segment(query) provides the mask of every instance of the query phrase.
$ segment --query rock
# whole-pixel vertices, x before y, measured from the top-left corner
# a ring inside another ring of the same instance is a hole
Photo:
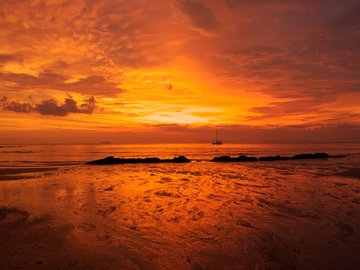
[[[230,156],[225,156],[215,157],[211,160],[214,162],[251,162],[259,160],[255,157],[250,157],[242,155],[241,155],[238,157],[231,158]]]
[[[88,162],[85,164],[96,165],[103,165],[124,164],[130,164],[151,163],[187,163],[192,161],[188,159],[184,156],[175,157],[172,159],[160,159],[155,157],[149,158],[116,158],[112,156],[108,156],[108,157],[101,159]]]
[[[229,156],[222,156],[218,157],[214,157],[212,160],[212,161],[217,162],[229,162],[233,159]]]
[[[293,156],[291,159],[315,159],[319,158],[326,159],[330,157],[331,157],[331,156],[325,153],[316,153],[314,154],[301,154]]]
[[[187,163],[192,161],[188,159],[184,156],[178,156],[180,157],[175,157],[171,160],[163,160],[166,162],[181,163]]]
[[[345,155],[332,155],[334,156],[330,156],[330,158],[342,158],[347,156]]]
[[[238,157],[237,157],[235,161],[248,162],[258,161],[259,160],[255,157],[250,157],[242,155]]]
[[[339,158],[346,157],[343,155],[336,155],[332,156],[328,154],[324,153],[317,153],[313,154],[299,154],[292,157],[274,156],[266,156],[258,158],[254,157],[250,157],[245,155],[241,155],[237,157],[223,156],[215,157],[211,160],[214,162],[244,162],[267,161],[292,160],[309,159],[320,159],[335,158]],[[108,156],[108,157],[101,159],[88,162],[85,164],[100,165],[123,164],[155,163],[188,163],[192,161],[184,156],[175,157],[172,159],[160,159],[155,157],[147,158],[116,158],[112,156]]]
[[[245,162],[266,161],[272,161],[289,160],[310,159],[322,159],[333,158],[337,158],[346,157],[343,155],[336,155],[332,156],[328,154],[324,153],[316,153],[314,154],[299,154],[292,157],[287,157],[276,155],[278,156],[268,156],[260,157],[259,159],[255,157],[250,157],[243,155],[236,157],[225,156],[215,157],[211,160],[214,162]]]
[[[283,157],[278,155],[276,156],[269,156],[261,157],[260,156],[259,161],[275,161],[284,160],[288,160],[291,158],[287,157]]]

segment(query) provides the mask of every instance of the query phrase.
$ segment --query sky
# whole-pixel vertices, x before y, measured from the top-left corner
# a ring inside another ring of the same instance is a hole
[[[59,143],[63,142],[86,143],[104,141],[132,143],[210,142],[217,130],[224,141],[229,143],[268,142],[360,142],[360,15],[360,2],[356,0],[114,0],[0,0],[0,143]]]

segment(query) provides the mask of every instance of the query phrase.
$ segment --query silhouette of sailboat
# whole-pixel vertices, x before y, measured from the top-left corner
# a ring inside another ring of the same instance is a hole
[[[215,140],[211,143],[214,145],[222,145],[223,144],[221,140],[218,140],[218,132],[216,129],[216,133]]]

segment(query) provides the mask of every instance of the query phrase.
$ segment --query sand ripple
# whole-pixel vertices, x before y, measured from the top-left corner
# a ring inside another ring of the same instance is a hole
[[[272,163],[265,166],[258,164],[217,164],[202,162],[187,164],[129,165],[109,167],[78,167],[71,169],[60,169],[52,175],[42,177],[40,181],[2,182],[0,193],[0,227],[3,231],[15,224],[16,230],[21,235],[31,232],[46,252],[35,246],[33,255],[44,269],[85,269],[99,269],[99,262],[106,269],[317,269],[360,269],[359,250],[360,237],[359,200],[360,192],[358,179],[343,173],[344,168],[340,166],[325,167],[321,163],[293,164]],[[12,268],[26,267],[25,261],[33,261],[21,253],[7,253],[5,262]],[[21,237],[11,244],[15,251],[23,245]],[[60,254],[61,259],[68,258],[66,264],[58,260],[54,254]],[[11,240],[6,234],[1,233],[2,242]],[[40,219],[47,215],[52,216],[50,220]],[[30,248],[31,242],[25,242],[25,247]],[[42,252],[48,257],[38,257]],[[6,250],[3,244],[1,252]]]

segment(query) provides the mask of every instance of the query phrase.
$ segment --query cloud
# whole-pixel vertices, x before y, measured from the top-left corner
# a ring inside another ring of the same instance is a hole
[[[100,0],[96,1],[88,0],[70,1],[66,0],[48,1],[18,1],[2,0],[0,7],[0,41],[0,50],[3,54],[0,58],[0,69],[2,60],[6,61],[15,60],[14,53],[21,51],[24,57],[23,64],[1,71],[5,73],[13,73],[13,79],[17,75],[17,80],[25,79],[26,76],[33,76],[30,83],[40,84],[42,90],[46,87],[68,91],[74,89],[77,93],[92,95],[113,96],[121,92],[120,85],[126,69],[147,68],[172,60],[173,56],[167,52],[172,48],[167,45],[169,41],[176,41],[176,36],[179,32],[169,27],[171,9],[169,1],[158,1],[153,5],[148,5],[142,0],[127,1],[123,0]],[[63,79],[73,79],[82,78],[76,83],[64,83]],[[52,73],[63,78],[49,78],[53,75],[45,73]],[[14,85],[17,90],[21,89],[24,85],[18,86]],[[29,89],[33,85],[25,85]]]
[[[286,125],[281,126],[275,125],[259,126],[237,125],[226,125],[214,127],[208,126],[194,127],[190,125],[186,126],[180,125],[160,125],[155,127],[160,130],[162,138],[158,141],[164,140],[168,142],[197,142],[210,143],[213,139],[216,129],[218,129],[222,140],[227,143],[276,143],[322,142],[359,142],[360,126],[355,124],[348,124],[345,122],[342,123],[310,124]]]
[[[1,54],[0,52],[0,65],[3,64],[10,62],[21,61],[22,59],[19,55],[15,54]]]
[[[232,50],[228,50],[226,53],[230,55],[234,55],[250,57],[256,57],[258,60],[258,57],[267,57],[273,55],[277,55],[282,53],[282,51],[280,48],[272,46],[260,45],[255,45],[253,46],[241,48],[237,48]]]
[[[77,81],[67,81],[71,78],[62,75],[50,72],[43,72],[38,75],[37,76],[23,73],[15,73],[9,72],[5,73],[0,73],[0,81],[6,82],[6,86],[2,86],[9,91],[19,91],[27,89],[43,89],[58,90],[68,92],[75,92],[88,95],[108,96],[117,94],[123,92],[123,90],[117,86],[116,82],[109,81],[101,76],[90,76],[82,78]]]
[[[301,116],[303,117],[310,114],[316,114],[319,116],[323,111],[319,108],[319,104],[316,100],[306,99],[299,99],[297,100],[282,102],[273,102],[266,106],[256,107],[250,109],[250,111],[260,114],[256,116],[249,116],[248,119],[251,120],[277,119],[285,118],[291,116]]]
[[[234,8],[238,8],[245,5],[256,5],[263,4],[269,2],[274,2],[274,0],[273,1],[265,0],[225,0],[226,4],[230,6],[228,7]],[[275,0],[275,2],[279,2],[277,1]]]
[[[346,10],[331,20],[329,21],[329,25],[330,29],[334,30],[345,29],[350,29],[350,30],[355,28],[359,29],[360,25],[360,19],[358,15],[359,15],[360,9],[360,4],[358,4]]]
[[[4,143],[14,144],[19,142],[26,143],[92,143],[106,140],[115,143],[171,143],[178,142],[189,143],[200,142],[209,144],[213,139],[216,127],[206,126],[198,127],[190,126],[168,125],[166,126],[147,126],[140,129],[128,128],[113,130],[100,129],[96,130],[70,130],[64,129],[46,130],[46,133],[41,127],[24,132],[9,130],[3,130],[0,133],[0,140]],[[347,142],[352,142],[359,143],[360,133],[360,126],[347,124],[331,124],[327,125],[298,125],[262,127],[246,126],[247,125],[218,126],[220,138],[226,143],[293,143],[316,142],[320,143]],[[73,135],[75,131],[77,136]]]
[[[341,4],[333,0],[327,1],[276,1],[237,1],[228,0],[227,4],[232,7],[236,6],[240,8],[233,11],[245,22],[233,19],[237,24],[235,29],[231,36],[235,40],[244,42],[231,42],[229,38],[223,42],[223,53],[217,54],[219,70],[226,79],[230,78],[240,81],[250,81],[249,86],[262,93],[277,99],[285,99],[306,100],[306,105],[297,102],[293,103],[299,115],[303,112],[305,117],[308,113],[308,108],[320,107],[324,107],[347,95],[355,95],[360,92],[360,42],[359,5],[354,1],[347,0]],[[260,108],[250,109],[251,112],[261,113],[265,117],[271,115],[275,118],[281,116],[281,112],[288,113],[292,105],[285,100],[278,104],[271,102],[267,105]],[[241,10],[240,6],[253,7]],[[345,111],[349,108],[343,107],[338,109]]]
[[[239,8],[237,9],[244,8],[244,12],[250,8],[259,8],[264,7],[269,8],[269,7],[277,9],[287,9],[290,7],[303,8],[311,6],[311,4],[314,5],[314,1],[310,0],[285,0],[287,1],[281,0],[225,0],[225,3],[231,8]],[[331,2],[333,0],[327,0],[327,2]],[[321,1],[316,1],[319,3],[323,0],[319,0]]]
[[[3,110],[11,111],[19,113],[28,113],[33,111],[33,105],[32,105],[28,103],[24,103],[13,101],[9,101],[7,97],[2,97],[0,100],[0,105],[1,105]]]
[[[67,116],[71,113],[86,114],[92,114],[96,107],[96,101],[94,97],[90,97],[86,99],[79,105],[72,97],[65,98],[63,103],[59,104],[55,99],[50,99],[44,100],[39,103],[34,104],[15,101],[9,101],[7,97],[3,97],[0,101],[0,105],[3,110],[16,112],[19,113],[29,113],[36,112],[43,115],[63,116],[61,117]]]
[[[336,123],[346,118],[347,113],[359,113],[355,101],[360,91],[360,58],[359,3],[355,0],[286,0],[170,0],[153,0],[150,6],[146,0],[88,0],[24,1],[2,0],[0,7],[0,94],[9,97],[4,109],[15,112],[35,112],[53,115],[92,112],[91,106],[84,108],[79,101],[76,105],[70,100],[55,101],[51,97],[69,93],[78,93],[84,96],[95,96],[104,112],[94,116],[88,126],[97,121],[109,126],[113,125],[114,114],[122,112],[123,108],[116,105],[125,101],[134,105],[125,107],[126,113],[131,116],[121,119],[125,124],[141,126],[144,118],[151,119],[154,110],[160,108],[169,121],[178,122],[179,118],[174,116],[169,108],[176,107],[184,103],[195,108],[202,106],[222,110],[223,114],[212,116],[213,123],[239,123],[265,125],[268,119],[280,123],[284,117],[293,117],[292,124],[310,124],[322,117]],[[31,94],[37,103],[21,98]]]
[[[212,10],[202,3],[200,2],[189,0],[180,0],[179,3],[180,10],[190,19],[192,26],[198,29],[204,30],[207,31],[212,31],[216,30],[219,24],[219,23],[216,17],[212,11]]]

